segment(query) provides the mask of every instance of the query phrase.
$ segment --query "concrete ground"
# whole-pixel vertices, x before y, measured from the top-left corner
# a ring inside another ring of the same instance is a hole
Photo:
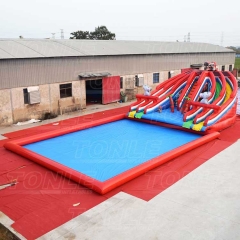
[[[157,196],[147,202],[143,200],[121,192],[109,199],[59,227],[40,237],[39,240],[60,239],[91,239],[95,240],[110,239],[136,239],[185,240],[236,240],[240,239],[240,182],[239,174],[240,164],[239,158],[240,154],[240,139],[237,142],[218,154]],[[0,128],[1,134],[57,121],[68,118],[103,110],[126,105],[128,103],[105,105],[93,105],[84,112],[77,112],[61,116],[57,118],[24,126],[15,126]],[[0,218],[2,223],[11,230],[12,220],[0,212]],[[17,236],[25,240],[20,234],[16,233]]]
[[[10,126],[0,126],[0,140],[5,139],[6,139],[2,134],[29,128],[46,124],[56,122],[67,119],[84,115],[91,114],[95,112],[97,112],[112,109],[127,106],[136,100],[132,101],[134,100],[123,103],[118,103],[118,102],[105,105],[99,104],[95,104],[87,106],[87,108],[82,110],[77,111],[64,114],[52,119],[45,120],[40,122],[33,123],[25,125],[19,125],[19,126],[15,124]]]

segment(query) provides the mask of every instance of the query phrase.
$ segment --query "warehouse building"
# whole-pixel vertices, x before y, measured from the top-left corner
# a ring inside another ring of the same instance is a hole
[[[31,119],[43,119],[50,115],[57,115],[86,108],[91,104],[97,103],[106,104],[120,100],[120,92],[126,93],[129,100],[134,99],[136,94],[143,94],[142,85],[147,84],[153,89],[160,83],[188,68],[201,68],[205,61],[215,61],[219,69],[232,71],[235,59],[235,52],[229,49],[214,45],[202,43],[178,42],[129,41],[89,40],[61,40],[45,39],[41,40],[25,39],[2,39],[0,43],[0,125],[7,125]]]

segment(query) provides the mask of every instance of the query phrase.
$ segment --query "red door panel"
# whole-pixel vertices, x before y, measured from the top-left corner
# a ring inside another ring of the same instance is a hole
[[[102,103],[105,104],[118,101],[120,100],[120,76],[109,76],[111,77],[106,77],[102,79]]]

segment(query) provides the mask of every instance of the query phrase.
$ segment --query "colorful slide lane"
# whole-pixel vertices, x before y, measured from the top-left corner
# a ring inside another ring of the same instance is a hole
[[[214,112],[204,120],[204,130],[209,128],[216,123],[223,122],[223,121],[227,124],[232,122],[235,120],[236,116],[237,96],[237,91],[238,89],[237,82],[234,76],[229,72],[223,72],[223,74],[226,80],[226,96],[222,105],[221,105],[219,110]],[[220,126],[225,123],[222,123]]]
[[[136,94],[137,102],[134,103],[130,105],[130,111],[134,111],[138,112],[145,111],[153,111],[161,105],[166,105],[169,101],[168,96],[175,94],[177,94],[186,84],[186,82],[188,78],[189,72],[184,72],[174,77],[169,79],[162,83],[158,85],[154,91],[152,91],[151,96],[137,95]]]
[[[180,110],[183,106],[187,99],[192,100],[190,101],[195,101],[198,99],[199,95],[202,91],[205,85],[209,83],[210,87],[215,88],[214,82],[211,81],[212,76],[213,78],[212,72],[211,72],[206,71],[202,72],[199,78],[196,78],[192,79],[191,76],[189,77],[187,86],[186,87],[182,92],[178,100],[178,109]]]
[[[212,103],[213,100],[215,95],[216,83],[214,79],[213,81],[214,76],[212,72],[203,72],[200,77],[194,85],[195,88],[191,89],[191,91],[187,94],[186,95],[186,91],[179,97],[178,104],[178,109],[184,111],[184,121],[188,121],[192,119],[199,113],[202,111],[203,107],[192,106],[190,110],[189,109],[189,101],[198,101],[200,93],[204,92],[204,88],[206,88],[206,91],[210,92],[211,94],[210,98],[208,100],[209,103]],[[184,107],[182,106],[185,105]],[[187,110],[186,108],[187,105]]]
[[[224,76],[220,71],[219,73],[219,77],[217,74],[216,79],[216,87],[213,97],[214,95],[214,99],[211,100],[213,101],[209,101],[212,105],[221,106],[224,101],[226,98],[226,82]],[[211,114],[213,113],[213,109],[207,108],[203,109],[202,107],[199,108],[202,110],[194,119],[194,124],[197,124],[203,121],[207,117]],[[187,114],[189,115],[192,113],[194,113],[195,109],[191,109],[193,110]],[[186,120],[188,116],[186,114],[185,118]]]
[[[235,109],[232,114],[230,110],[234,109],[234,104],[236,101],[236,96],[237,90],[236,81],[234,77],[231,73],[227,72],[222,73],[215,71],[216,75],[220,75],[221,82],[223,87],[221,92],[219,96],[211,104],[211,100],[208,100],[210,104],[204,105],[198,103],[200,102],[190,102],[189,100],[189,104],[196,108],[190,111],[184,116],[184,120],[189,120],[193,119],[193,123],[190,127],[194,130],[200,131],[204,131],[211,128],[211,126],[218,122],[223,121],[226,117],[228,120],[235,117],[236,114]],[[215,74],[214,77],[211,77],[213,83],[219,81]],[[214,89],[212,96],[217,94],[215,89]],[[186,115],[191,117],[187,119]],[[200,114],[198,112],[200,108]],[[192,113],[195,110],[195,114]]]
[[[236,115],[237,93],[238,88],[236,79],[231,72],[214,70],[214,71],[193,70],[184,74],[180,74],[171,79],[167,80],[165,87],[163,82],[159,86],[150,96],[137,95],[138,101],[130,106],[130,112],[128,116],[132,118],[139,118],[162,122],[191,129],[197,131],[217,131],[226,128],[235,122]],[[201,98],[200,98],[205,92],[209,93],[205,102],[200,102]],[[160,93],[162,94],[156,94],[156,92]]]

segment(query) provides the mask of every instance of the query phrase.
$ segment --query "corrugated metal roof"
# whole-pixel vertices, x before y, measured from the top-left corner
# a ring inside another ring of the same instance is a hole
[[[43,55],[34,51],[31,49],[22,45],[23,44],[19,41],[0,41],[0,50],[1,50],[8,54],[8,56],[6,57],[2,57],[4,56],[0,55],[0,58],[28,58],[43,57]],[[9,56],[11,57],[8,57]]]
[[[56,57],[79,56],[93,56],[116,55],[160,54],[168,54],[191,53],[211,53],[234,52],[233,50],[211,44],[203,43],[181,42],[168,42],[146,41],[134,41],[112,40],[76,40],[70,39],[66,40],[44,39],[0,39],[0,59],[19,58],[35,58]]]

